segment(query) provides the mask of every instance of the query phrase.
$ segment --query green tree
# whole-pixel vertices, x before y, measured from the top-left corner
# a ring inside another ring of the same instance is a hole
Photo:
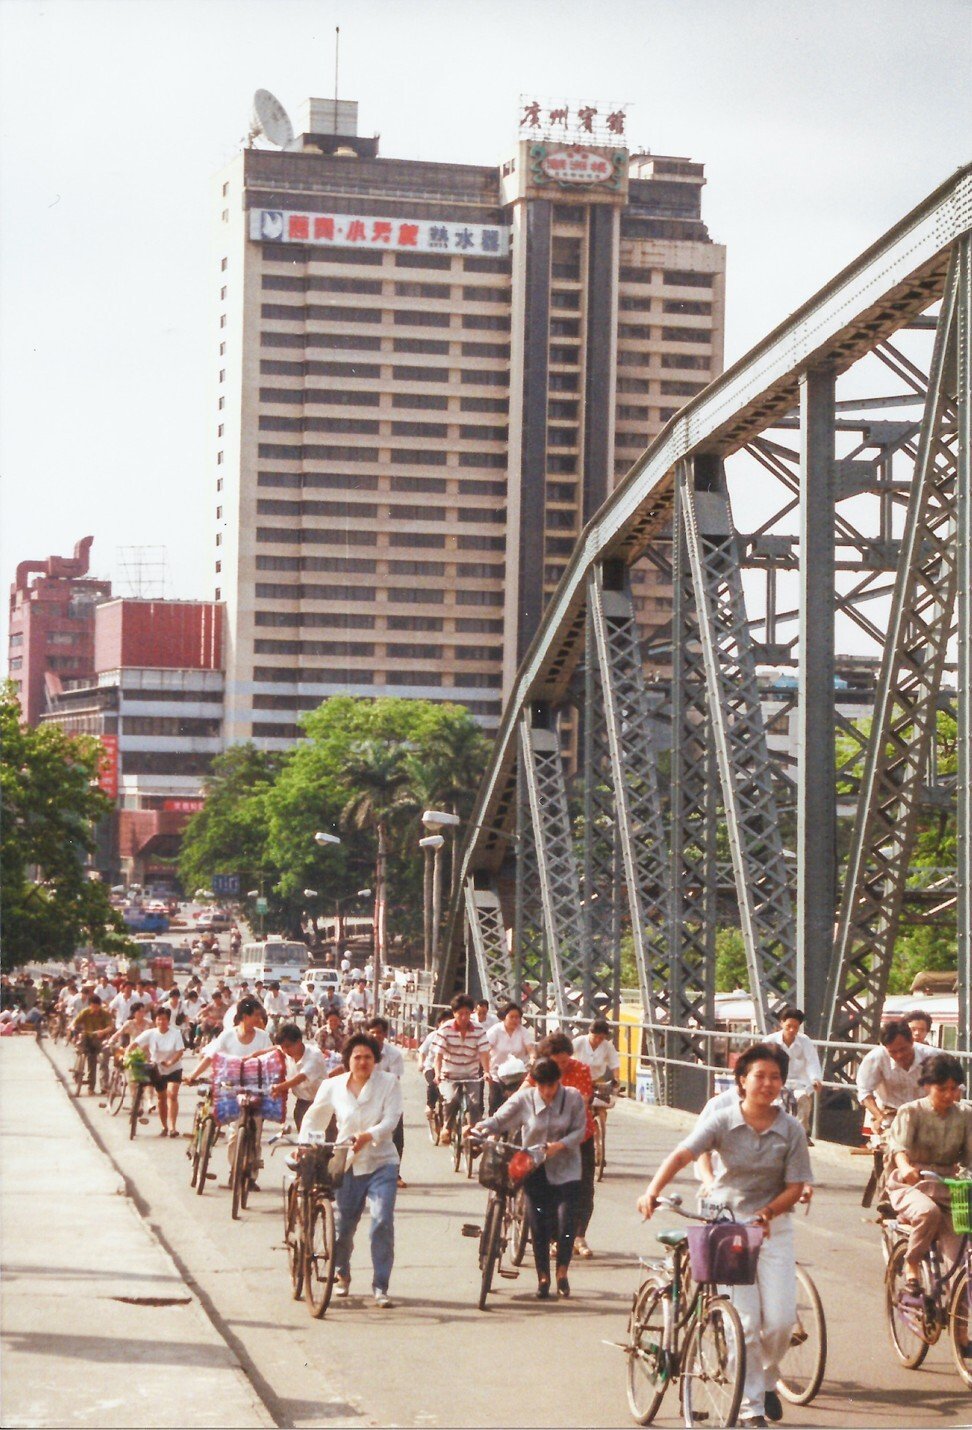
[[[117,955],[134,949],[101,881],[90,879],[84,863],[95,847],[93,825],[111,812],[111,802],[97,786],[102,747],[90,737],[71,737],[54,724],[33,728],[21,726],[19,705],[9,690],[0,695],[0,798],[3,814],[0,830],[0,920],[3,968],[18,966],[29,961],[71,958],[77,947],[86,944]]]
[[[184,889],[189,895],[198,887],[208,887],[215,873],[239,873],[243,891],[263,883],[270,887],[276,882],[277,872],[268,854],[268,824],[267,797],[281,763],[279,755],[258,750],[251,742],[232,747],[215,759],[205,787],[207,803],[190,820],[183,835],[179,861],[179,874]]]

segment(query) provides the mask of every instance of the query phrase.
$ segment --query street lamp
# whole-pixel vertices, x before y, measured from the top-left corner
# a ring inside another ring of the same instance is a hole
[[[321,846],[330,845],[340,845],[342,841],[338,836],[325,832],[318,831],[313,836],[316,843]]]
[[[451,812],[432,810],[425,810],[422,816],[422,823],[428,827],[454,827],[460,825],[461,821],[459,816]]]
[[[441,884],[440,851],[445,843],[445,837],[439,833],[422,837],[418,842],[425,853],[423,916],[424,932],[424,962],[427,973],[434,966],[438,951],[439,929],[441,918]],[[427,811],[423,818],[424,823],[429,824],[429,815],[436,812]]]

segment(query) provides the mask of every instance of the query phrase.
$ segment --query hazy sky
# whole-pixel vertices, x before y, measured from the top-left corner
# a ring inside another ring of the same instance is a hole
[[[271,88],[294,116],[303,97],[333,93],[334,26],[341,26],[341,97],[358,99],[361,132],[379,132],[385,156],[494,164],[508,156],[516,139],[519,97],[625,103],[629,144],[706,163],[703,214],[713,238],[728,245],[727,361],[733,361],[970,156],[971,0],[490,0],[0,0],[0,459],[3,479],[0,572],[5,594],[19,560],[69,552],[78,537],[94,533],[93,569],[117,578],[117,547],[157,543],[168,548],[168,596],[211,596],[211,473],[204,465],[215,340],[207,279],[211,229],[210,178],[245,137],[253,89]]]

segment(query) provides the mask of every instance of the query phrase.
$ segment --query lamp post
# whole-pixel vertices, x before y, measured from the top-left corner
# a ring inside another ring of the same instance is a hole
[[[441,888],[440,851],[446,841],[440,833],[421,838],[418,845],[425,850],[423,915],[424,945],[424,964],[426,972],[432,969],[438,950],[438,938],[441,915]]]

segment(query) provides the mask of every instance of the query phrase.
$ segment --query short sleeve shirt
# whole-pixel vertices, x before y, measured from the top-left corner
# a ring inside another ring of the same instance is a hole
[[[444,1078],[454,1080],[472,1079],[479,1076],[482,1063],[482,1055],[489,1051],[486,1033],[475,1022],[471,1022],[464,1036],[453,1019],[444,1023],[437,1031],[433,1048],[435,1057],[442,1053],[441,1073]]]
[[[689,1151],[694,1159],[704,1152],[718,1152],[721,1164],[712,1193],[713,1199],[721,1199],[739,1219],[748,1218],[782,1192],[787,1184],[813,1181],[806,1135],[800,1121],[779,1109],[771,1126],[759,1133],[744,1120],[739,1101],[734,1099],[733,1103],[712,1110],[700,1118],[692,1132],[681,1142],[679,1150]]]

